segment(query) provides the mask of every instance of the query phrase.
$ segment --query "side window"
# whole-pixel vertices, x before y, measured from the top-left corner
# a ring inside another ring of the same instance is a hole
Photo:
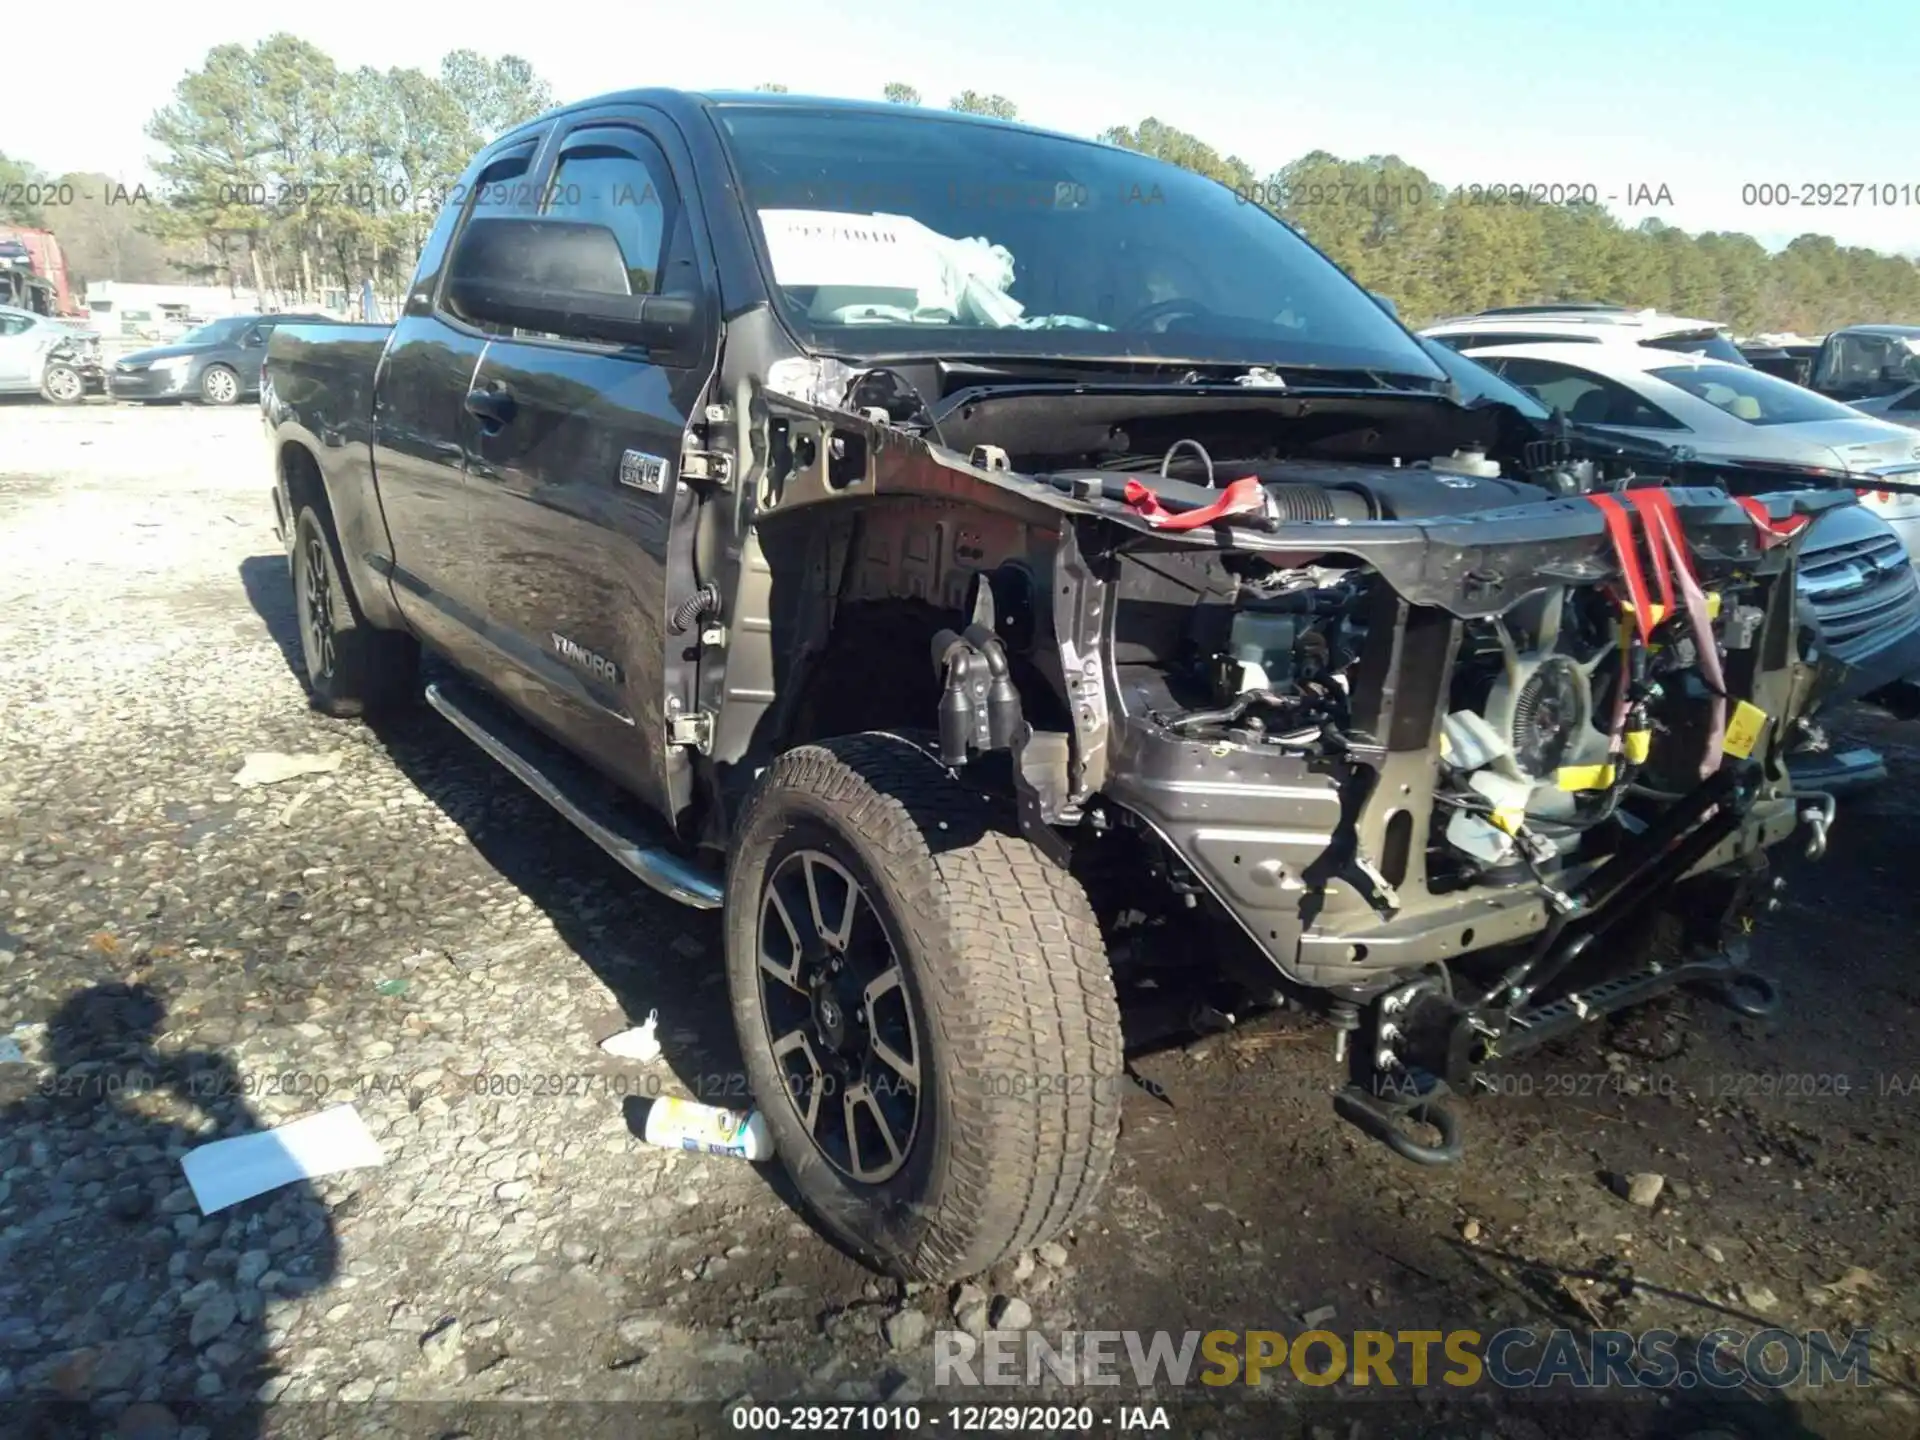
[[[1504,378],[1533,394],[1542,404],[1564,411],[1570,421],[1577,423],[1643,428],[1685,429],[1676,419],[1622,385],[1587,371],[1547,361],[1516,357],[1503,360],[1500,372]]]
[[[668,162],[655,144],[638,133],[614,127],[594,127],[570,135],[546,189],[544,214],[553,218],[599,224],[611,230],[620,244],[633,294],[683,293],[695,288],[692,248]]]
[[[29,317],[12,315],[0,316],[0,336],[12,337],[22,334],[34,326],[35,322]]]
[[[1834,384],[1848,389],[1869,390],[1881,379],[1882,368],[1891,361],[1890,343],[1884,336],[1864,335],[1842,336],[1836,343],[1834,373],[1829,377]]]
[[[438,292],[441,266],[450,250],[454,234],[474,216],[529,208],[533,197],[524,181],[536,147],[531,141],[490,162],[480,173],[464,179],[453,188],[422,254],[414,291],[409,295],[408,308],[424,310],[429,304],[452,316]],[[501,326],[475,324],[453,315],[462,322],[494,334],[510,333]]]

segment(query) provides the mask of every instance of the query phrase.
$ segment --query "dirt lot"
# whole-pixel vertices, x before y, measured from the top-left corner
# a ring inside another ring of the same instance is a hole
[[[255,411],[0,406],[0,1434],[200,1434],[313,1420],[312,1433],[472,1433],[558,1413],[564,1432],[666,1433],[667,1411],[587,1408],[577,1402],[919,1401],[930,1416],[962,1398],[933,1386],[931,1331],[953,1328],[954,1295],[882,1284],[821,1241],[785,1199],[776,1169],[650,1149],[632,1131],[647,1094],[727,1091],[735,1064],[712,919],[655,899],[429,712],[376,731],[312,714],[289,662],[296,642]],[[1854,711],[1839,727],[1887,753],[1891,782],[1846,806],[1825,863],[1790,862],[1786,906],[1755,942],[1787,1005],[1765,1025],[1693,997],[1625,1033],[1597,1029],[1511,1073],[1508,1095],[1473,1102],[1463,1164],[1419,1170],[1331,1118],[1331,1036],[1283,1017],[1136,1059],[1163,1094],[1130,1097],[1117,1172],[1095,1216],[1064,1244],[980,1281],[999,1323],[1062,1330],[1669,1330],[1873,1328],[1873,1385],[1771,1396],[1760,1387],[1559,1406],[1480,1388],[1332,1399],[1278,1371],[1213,1414],[1162,1391],[1174,1433],[1476,1436],[1920,1434],[1920,1055],[1911,838],[1920,819],[1920,726]],[[381,1141],[387,1162],[201,1217],[178,1161],[191,1145],[304,1115],[350,1099]],[[338,771],[254,787],[234,784],[246,753],[338,754]],[[651,1068],[609,1058],[597,1042],[658,1008],[668,1054]],[[1628,1203],[1613,1176],[1663,1176],[1654,1208]],[[1053,1387],[1112,1427],[1116,1393]]]

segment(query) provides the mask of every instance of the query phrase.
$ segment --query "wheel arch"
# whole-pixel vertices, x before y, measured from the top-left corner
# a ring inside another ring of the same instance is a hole
[[[310,505],[332,530],[345,570],[345,578],[361,611],[376,628],[400,630],[408,629],[395,601],[388,579],[370,553],[369,528],[383,546],[386,539],[384,520],[374,499],[370,517],[343,480],[329,475],[314,443],[291,426],[284,426],[276,439],[274,502],[282,533],[289,547],[293,543],[294,523],[301,509]]]
[[[1047,603],[1058,536],[1011,518],[918,497],[833,510],[824,506],[756,525],[748,535],[753,559],[730,616],[724,669],[703,662],[701,683],[723,698],[702,828],[702,843],[724,849],[753,778],[777,756],[799,746],[877,731],[935,730],[945,678],[935,654],[936,636],[968,628],[980,590],[989,593],[988,609],[1013,625],[1001,627],[1023,716],[1038,732],[1072,728]],[[998,763],[977,764],[976,783],[1016,788]]]

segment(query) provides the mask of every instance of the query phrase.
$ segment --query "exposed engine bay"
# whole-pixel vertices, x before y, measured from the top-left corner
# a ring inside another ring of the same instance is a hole
[[[1216,916],[1265,960],[1282,989],[1370,1020],[1369,1083],[1417,1074],[1457,1084],[1522,1029],[1545,1036],[1547,1011],[1569,996],[1583,1018],[1600,941],[1665,908],[1688,916],[1691,958],[1646,975],[1631,944],[1598,972],[1622,1005],[1644,986],[1733,974],[1727,935],[1770,894],[1763,852],[1809,820],[1821,848],[1832,800],[1793,794],[1780,743],[1817,684],[1800,651],[1792,556],[1809,516],[1853,497],[1811,492],[1756,501],[1607,463],[1501,407],[1462,407],[1436,395],[1317,398],[1210,384],[1197,394],[954,390],[930,405],[915,386],[855,381],[812,431],[805,401],[772,423],[761,527],[835,497],[859,498],[836,606],[930,602],[947,617],[929,624],[942,758],[958,771],[1006,751],[1023,833],[1062,864],[1108,871],[1119,894],[1139,896],[1143,873],[1172,907]],[[953,552],[920,559],[924,536]]]
[[[1375,854],[1360,845],[1351,859],[1375,902],[1416,875],[1436,897],[1477,885],[1553,884],[1560,870],[1601,859],[1658,798],[1689,790],[1721,763],[1728,721],[1723,662],[1754,650],[1767,612],[1766,584],[1732,571],[1718,575],[1696,605],[1676,604],[1671,587],[1693,555],[1658,554],[1666,606],[1637,631],[1611,586],[1563,582],[1541,585],[1502,611],[1425,623],[1422,641],[1446,647],[1444,674],[1429,676],[1437,706],[1432,728],[1406,733],[1433,761],[1409,793],[1431,786],[1431,811],[1397,821]],[[1394,592],[1377,568],[1320,555],[1302,563],[1269,554],[1185,551],[1130,555],[1121,566],[1113,658],[1127,709],[1166,735],[1216,750],[1283,757],[1313,774],[1397,748],[1378,733],[1381,686],[1410,699],[1390,652],[1406,639]],[[1539,490],[1516,482],[1437,469],[1288,464],[1245,469],[1287,516],[1334,526],[1488,513],[1539,502]],[[1425,836],[1419,865],[1408,851],[1415,833]],[[1753,749],[1744,733],[1733,742],[1741,759]]]

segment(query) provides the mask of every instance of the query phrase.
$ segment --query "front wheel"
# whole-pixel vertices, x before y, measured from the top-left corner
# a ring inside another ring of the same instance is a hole
[[[44,397],[53,404],[68,405],[80,403],[85,398],[86,388],[84,378],[75,367],[61,363],[55,363],[48,366],[43,376],[42,388]]]
[[[203,372],[200,383],[200,394],[204,402],[211,405],[226,406],[234,404],[239,398],[240,388],[237,374],[225,365],[211,365]]]
[[[745,808],[728,872],[726,954],[735,1020],[750,1080],[781,1158],[804,1202],[826,1230],[871,1266],[899,1278],[940,1281],[976,1274],[1055,1235],[1086,1210],[1110,1170],[1118,1135],[1123,1067],[1118,1005],[1100,931],[1080,885],[1018,834],[991,800],[963,786],[918,742],[872,732],[798,748],[773,762]]]

